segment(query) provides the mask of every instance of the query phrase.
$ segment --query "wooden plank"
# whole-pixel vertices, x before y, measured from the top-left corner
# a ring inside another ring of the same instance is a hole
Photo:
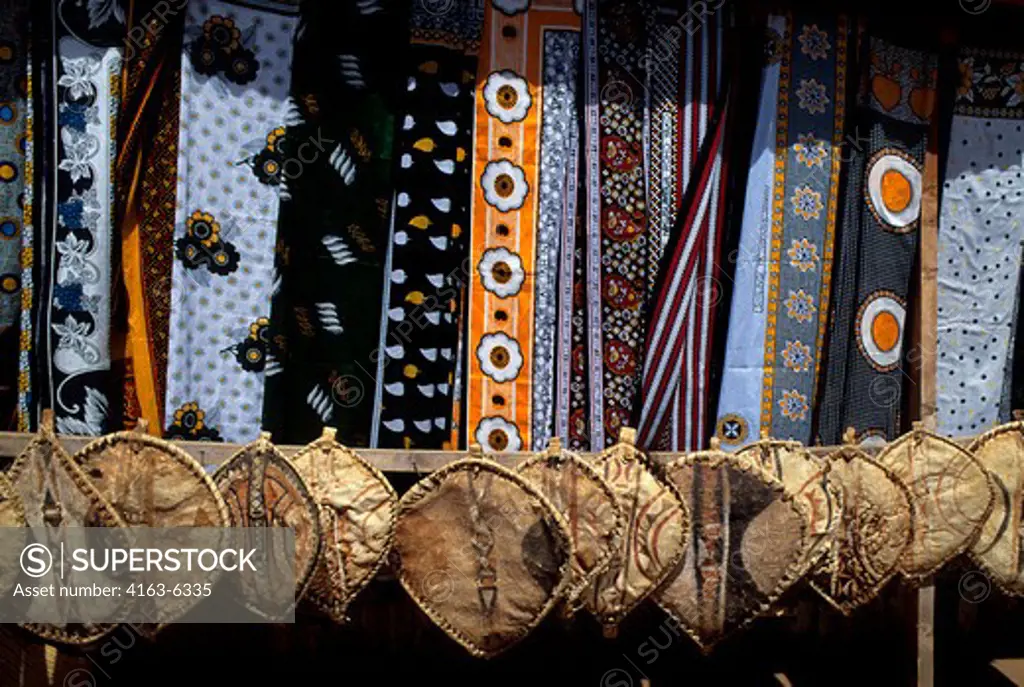
[[[428,473],[439,468],[452,461],[467,457],[468,451],[394,450],[355,448],[358,454],[385,472],[410,473]],[[198,462],[211,469],[225,462],[243,446],[238,444],[203,442],[171,441],[177,446],[196,458]],[[34,435],[26,433],[0,432],[0,458],[12,458],[21,452]],[[73,454],[95,438],[60,435],[59,439],[65,449]],[[534,454],[521,452],[491,456],[504,466],[513,467],[520,461]],[[665,452],[652,452],[648,457],[656,464],[663,464],[685,454]],[[815,456],[824,457],[835,451],[839,447],[806,447]],[[304,447],[293,445],[279,445],[279,449],[287,456],[291,456]],[[962,437],[954,440],[963,445],[968,445],[974,437]],[[878,447],[862,447],[869,454],[877,454]],[[584,453],[585,458],[597,455]]]
[[[940,160],[938,155],[939,115],[937,105],[933,110],[925,160],[921,209],[921,227],[919,240],[920,272],[919,313],[917,351],[918,407],[919,419],[924,429],[933,431],[936,425],[937,345],[937,300],[939,197]],[[935,592],[934,583],[930,581],[918,590],[917,605],[917,687],[933,687],[935,670],[934,661]],[[951,37],[943,31],[942,42],[949,46]]]

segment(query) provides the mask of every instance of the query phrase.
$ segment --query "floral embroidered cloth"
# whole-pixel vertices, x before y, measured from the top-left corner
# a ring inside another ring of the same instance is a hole
[[[265,374],[279,364],[280,353],[269,329],[270,302],[274,281],[274,252],[282,184],[277,172],[290,162],[285,131],[296,8],[288,3],[263,3],[261,8],[223,2],[196,2],[188,5],[182,61],[178,185],[165,420],[167,437],[248,442],[259,436]]]
[[[746,193],[716,431],[723,448],[731,449],[758,439],[763,430],[774,437],[809,442],[820,351],[827,319],[833,249],[846,96],[848,27],[845,16],[817,17],[793,15],[769,17],[767,31],[767,62],[762,73],[761,103]]]

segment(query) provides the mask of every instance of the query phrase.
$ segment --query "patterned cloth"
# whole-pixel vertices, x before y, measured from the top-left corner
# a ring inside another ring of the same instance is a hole
[[[45,31],[54,35],[52,66],[42,87],[44,105],[56,109],[56,119],[44,123],[47,144],[41,156],[44,170],[41,198],[46,200],[40,222],[43,282],[39,294],[40,321],[39,342],[40,357],[46,361],[46,369],[41,371],[42,405],[54,410],[57,431],[65,434],[100,435],[110,430],[111,261],[113,252],[113,166],[116,153],[114,135],[120,88],[121,54],[125,19],[119,5],[113,2],[100,6],[64,0],[54,3]]]
[[[28,64],[29,32],[28,1],[15,0],[5,5],[0,21],[0,364],[0,429],[15,429],[18,423],[15,416],[18,403],[19,367],[15,362],[20,355],[19,335],[23,298],[31,299],[31,292],[22,293],[22,245],[25,216],[22,209],[26,200],[25,189],[31,187],[31,165],[27,156],[29,141],[27,125],[28,91]]]
[[[730,449],[758,439],[762,430],[777,438],[810,442],[812,410],[829,299],[846,96],[848,27],[844,16],[810,17],[789,15],[768,18],[767,49],[768,63],[763,70],[760,112],[756,130],[740,240],[716,433],[725,448]]]
[[[630,423],[638,393],[645,324],[642,316],[649,287],[650,256],[647,220],[643,140],[645,100],[643,96],[647,63],[644,36],[652,21],[647,3],[622,0],[590,0],[585,4],[584,43],[586,186],[586,336],[587,392],[590,398],[589,425],[583,433],[595,451],[615,442],[620,428]]]
[[[172,267],[174,256],[174,215],[176,196],[182,34],[185,14],[175,14],[167,24],[156,17],[153,1],[133,5],[133,24],[145,29],[132,34],[125,57],[125,75],[117,163],[118,225],[121,231],[122,274],[128,299],[128,335],[126,345],[126,374],[124,382],[124,422],[130,429],[140,417],[148,420],[150,432],[159,436],[164,426],[164,399],[166,383]]]
[[[375,356],[377,365],[371,446],[385,448],[441,448],[450,444],[453,433],[455,376],[460,338],[460,297],[470,269],[467,263],[468,247],[473,90],[477,58],[466,54],[478,45],[483,13],[478,0],[453,0],[442,3],[430,1],[415,3],[411,20],[413,44],[408,52],[406,90],[399,112],[394,155],[398,163],[394,173],[395,201],[385,259],[385,279],[379,343]]]
[[[867,71],[852,129],[856,144],[849,146],[845,185],[846,203],[843,217],[828,356],[820,414],[820,441],[826,445],[840,444],[845,428],[854,427],[858,441],[877,439],[892,440],[900,430],[904,325],[907,320],[907,300],[916,254],[923,188],[923,167],[929,121],[935,107],[936,55],[898,47],[869,34],[864,42]]]
[[[639,442],[643,447],[676,450],[702,449],[706,436],[713,315],[717,303],[719,248],[725,213],[724,183],[726,158],[723,143],[726,122],[723,77],[725,70],[727,10],[693,0],[680,15],[660,15],[649,40],[652,58],[648,73],[651,110],[649,125],[648,211],[650,260],[651,299],[639,426]],[[661,267],[662,256],[668,254],[667,262]],[[682,217],[678,210],[686,200]]]
[[[279,173],[294,164],[285,131],[296,8],[289,3],[237,3],[200,1],[188,4],[182,59],[180,128],[167,387],[165,409],[166,437],[223,440],[242,443],[255,439],[260,431],[265,373],[279,363],[279,349],[270,335],[269,322],[281,184]]]
[[[975,435],[1010,419],[1010,399],[1003,399],[1004,384],[1012,375],[1011,351],[1019,293],[1021,243],[1024,238],[1024,153],[1024,55],[965,49],[959,59],[959,76],[940,214],[938,266],[937,430],[949,436]]]
[[[374,304],[380,303],[385,249],[392,197],[391,184],[394,92],[401,79],[391,58],[405,37],[405,21],[385,8],[346,3],[313,5],[304,16],[295,49],[292,91],[294,108],[284,135],[301,166],[291,163],[280,171],[288,193],[282,204],[276,257],[280,276],[272,307],[271,338],[279,352],[281,365],[267,376],[262,423],[278,443],[304,444],[319,436],[324,425],[337,428],[339,441],[348,446],[369,446],[380,320]]]
[[[558,0],[526,13],[498,2],[487,8],[484,25],[481,70],[477,87],[471,258],[469,345],[468,429],[473,440],[487,451],[541,450],[551,437],[554,429],[554,372],[559,256],[565,236],[573,234],[575,193],[569,177],[576,160],[576,69],[578,62],[580,17],[569,0]]]

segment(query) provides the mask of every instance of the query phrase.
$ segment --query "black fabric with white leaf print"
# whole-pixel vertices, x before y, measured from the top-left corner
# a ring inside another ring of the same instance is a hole
[[[395,207],[388,262],[389,268],[381,321],[385,328],[381,335],[375,447],[441,449],[451,436],[462,294],[468,275],[468,228],[471,185],[469,180],[472,114],[476,59],[465,56],[462,51],[439,46],[413,45],[409,59],[405,86],[405,101],[396,136]]]

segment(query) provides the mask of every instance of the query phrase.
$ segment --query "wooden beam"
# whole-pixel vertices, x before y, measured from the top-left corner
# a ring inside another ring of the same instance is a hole
[[[359,455],[383,471],[401,473],[428,473],[454,461],[468,456],[468,451],[397,450],[353,448]],[[208,469],[213,469],[225,462],[244,446],[237,444],[206,442],[170,441],[188,453]],[[21,452],[34,435],[28,433],[0,432],[0,458],[12,458]],[[96,437],[69,436],[61,435],[58,439],[67,451],[75,453]],[[508,467],[513,467],[522,460],[535,454],[524,452],[492,455],[488,456]],[[648,457],[656,464],[663,464],[685,454],[665,452],[651,452]],[[806,448],[813,456],[824,457],[836,451],[838,447],[811,446]],[[304,447],[295,445],[278,445],[278,449],[289,458]],[[966,446],[972,441],[973,437],[956,438],[956,442]],[[878,447],[861,447],[865,452],[872,455],[878,452]],[[585,452],[584,456],[596,456]]]
[[[919,245],[920,278],[918,336],[918,405],[919,419],[924,429],[934,431],[936,424],[937,396],[937,300],[939,197],[940,162],[938,154],[939,123],[940,115],[937,100],[933,100],[933,108],[924,168]],[[935,593],[934,581],[930,580],[918,590],[917,608],[917,687],[933,687],[935,671],[934,661]],[[944,46],[955,45],[955,36],[944,30],[941,40]]]

